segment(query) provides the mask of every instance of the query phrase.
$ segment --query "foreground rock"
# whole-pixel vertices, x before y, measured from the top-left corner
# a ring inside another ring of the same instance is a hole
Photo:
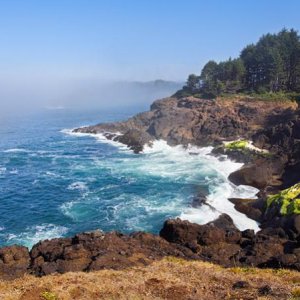
[[[42,241],[35,245],[29,253],[27,248],[19,246],[13,246],[0,249],[0,279],[10,279],[21,276],[26,273],[30,273],[39,276],[55,273],[61,273],[83,271],[92,271],[104,269],[114,269],[118,270],[134,266],[142,266],[147,265],[166,256],[172,256],[186,259],[201,260],[217,263],[227,267],[234,266],[250,266],[279,268],[283,267],[300,270],[300,249],[299,240],[293,239],[286,233],[275,228],[273,230],[265,229],[255,235],[252,230],[240,231],[236,228],[229,216],[223,214],[216,220],[205,225],[199,225],[178,219],[166,221],[159,236],[147,233],[138,232],[130,235],[126,235],[116,232],[104,233],[100,231],[79,234],[71,238],[60,238]]]
[[[164,256],[176,256],[190,258],[194,256],[191,250],[180,245],[172,245],[160,237],[151,234],[143,233],[135,233],[131,235],[124,235],[117,232],[113,232],[105,234],[100,231],[79,234],[72,238],[62,238],[45,241],[39,243],[34,246],[31,251],[31,264],[30,271],[39,276],[45,275],[57,272],[62,273],[70,271],[88,271],[104,269],[123,269],[131,266],[148,264],[154,260],[162,258]]]
[[[267,229],[259,232],[255,235],[252,230],[239,231],[233,224],[229,216],[225,215],[221,215],[219,219],[205,225],[192,224],[187,221],[183,221],[179,219],[166,221],[160,235],[170,242],[176,244],[183,245],[195,252],[200,259],[207,261],[212,261],[227,267],[232,266],[250,266],[276,268],[285,267],[300,270],[300,245],[298,240],[290,240],[288,236],[284,231],[275,229],[271,230]]]
[[[4,247],[0,249],[0,277],[3,279],[12,279],[21,276],[25,273],[26,273],[30,265],[30,257],[28,249],[26,248],[27,247],[14,245],[9,247]]]

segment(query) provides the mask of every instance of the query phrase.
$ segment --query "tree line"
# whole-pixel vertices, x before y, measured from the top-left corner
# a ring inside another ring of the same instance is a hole
[[[267,34],[262,36],[256,44],[251,44],[245,47],[241,52],[238,58],[220,62],[218,63],[212,60],[206,63],[202,70],[200,75],[190,74],[186,84],[179,93],[184,94],[200,94],[201,97],[213,98],[219,95],[237,93],[260,93],[293,92],[300,93],[300,38],[297,31],[293,30],[282,29],[278,34]]]

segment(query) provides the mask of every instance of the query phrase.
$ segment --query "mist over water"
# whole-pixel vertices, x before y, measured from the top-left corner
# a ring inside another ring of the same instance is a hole
[[[60,78],[62,79],[48,77],[50,78],[40,78],[32,79],[0,78],[0,122],[4,120],[13,119],[23,114],[27,114],[39,112],[46,110],[68,109],[75,110],[106,110],[108,111],[126,109],[134,107],[141,110],[146,110],[155,99],[161,98],[169,96],[182,87],[183,82],[176,82],[159,80],[149,81],[131,81],[103,80],[95,78],[77,79]]]

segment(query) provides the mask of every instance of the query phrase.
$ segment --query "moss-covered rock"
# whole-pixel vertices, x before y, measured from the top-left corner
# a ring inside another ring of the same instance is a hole
[[[225,144],[225,149],[230,150],[243,150],[247,148],[249,144],[250,143],[246,140],[239,140],[235,141],[229,142]]]
[[[267,207],[269,208],[273,206],[277,206],[280,210],[280,214],[283,215],[296,214],[300,214],[300,183],[297,184],[289,188],[284,190],[277,194],[269,196],[267,199]]]

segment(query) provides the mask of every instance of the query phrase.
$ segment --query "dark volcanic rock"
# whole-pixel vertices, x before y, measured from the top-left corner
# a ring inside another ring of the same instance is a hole
[[[75,129],[74,132],[93,133],[120,133],[125,136],[124,138],[118,137],[119,141],[126,144],[136,152],[140,152],[144,144],[155,139],[163,139],[172,145],[189,143],[202,146],[210,145],[225,140],[233,140],[242,137],[249,138],[256,132],[258,127],[265,127],[267,121],[270,115],[275,116],[279,115],[288,110],[291,111],[295,106],[291,103],[270,102],[258,101],[247,98],[228,101],[217,100],[207,100],[190,97],[180,99],[174,98],[167,98],[155,101],[151,106],[151,110],[147,112],[141,113],[123,122],[110,123]]]
[[[159,236],[148,233],[138,232],[127,235],[116,232],[103,233],[101,230],[78,234],[71,238],[60,238],[38,242],[29,253],[27,248],[20,246],[3,247],[0,251],[0,279],[11,279],[29,273],[41,276],[53,273],[60,273],[82,271],[90,271],[104,269],[122,269],[133,266],[146,265],[165,256],[172,256],[190,259],[196,259],[208,261],[220,264],[224,266],[245,266],[272,267],[276,268],[283,267],[291,268],[300,270],[300,249],[299,240],[291,238],[276,228],[272,229],[266,228],[256,234],[250,229],[242,232],[237,229],[228,215],[223,214],[216,220],[204,225],[199,225],[178,219],[166,221]]]
[[[284,171],[284,164],[280,158],[273,159],[259,158],[251,163],[244,166],[240,169],[230,174],[229,178],[234,184],[239,185],[249,185],[261,189],[265,188],[267,186],[278,186],[282,183],[280,179]]]
[[[26,273],[30,263],[30,258],[28,249],[26,248],[27,247],[14,245],[15,246],[3,247],[5,248],[0,248],[0,278],[5,279],[11,279],[19,277],[25,274]]]
[[[298,109],[298,111],[291,113],[288,119],[282,117],[274,126],[258,131],[254,134],[252,138],[255,144],[260,147],[267,149],[276,154],[284,165],[283,173],[281,177],[283,184],[283,188],[286,188],[299,182],[300,180],[300,112]]]
[[[244,214],[248,217],[261,223],[263,212],[265,209],[265,201],[264,201],[260,199],[249,199],[229,198],[231,199],[227,199],[233,203],[236,210]]]
[[[114,140],[127,145],[129,149],[133,150],[135,152],[133,153],[138,153],[142,151],[144,145],[149,143],[152,139],[150,135],[146,132],[141,131],[136,129],[130,129],[123,134],[115,137]]]
[[[43,241],[35,245],[31,251],[32,262],[31,267],[32,272],[37,275],[45,275],[56,272],[63,273],[70,271],[86,271],[104,269],[122,269],[131,266],[150,263],[153,260],[168,255],[192,258],[194,252],[179,245],[172,245],[158,236],[145,233],[136,233],[129,236],[116,232],[112,232],[104,234],[99,230],[94,232],[79,234],[72,238],[56,239]]]
[[[218,219],[205,225],[200,225],[186,221],[183,221],[179,219],[175,219],[167,220],[164,224],[163,228],[160,232],[160,236],[166,239],[167,241],[184,245],[188,245],[188,243],[196,243],[202,246],[207,246],[220,243],[238,243],[241,237],[241,232],[234,226],[232,219],[228,215],[222,214]]]
[[[255,235],[253,230],[247,230],[240,232],[234,225],[230,217],[226,215],[221,215],[216,221],[203,225],[194,224],[178,219],[166,221],[160,233],[161,236],[170,242],[182,245],[189,248],[193,251],[196,252],[200,259],[214,262],[226,266],[250,266],[278,268],[283,267],[298,269],[300,268],[300,260],[299,262],[300,251],[297,250],[299,246],[297,240],[291,241],[284,233],[281,235],[279,231],[267,231],[263,230]]]

